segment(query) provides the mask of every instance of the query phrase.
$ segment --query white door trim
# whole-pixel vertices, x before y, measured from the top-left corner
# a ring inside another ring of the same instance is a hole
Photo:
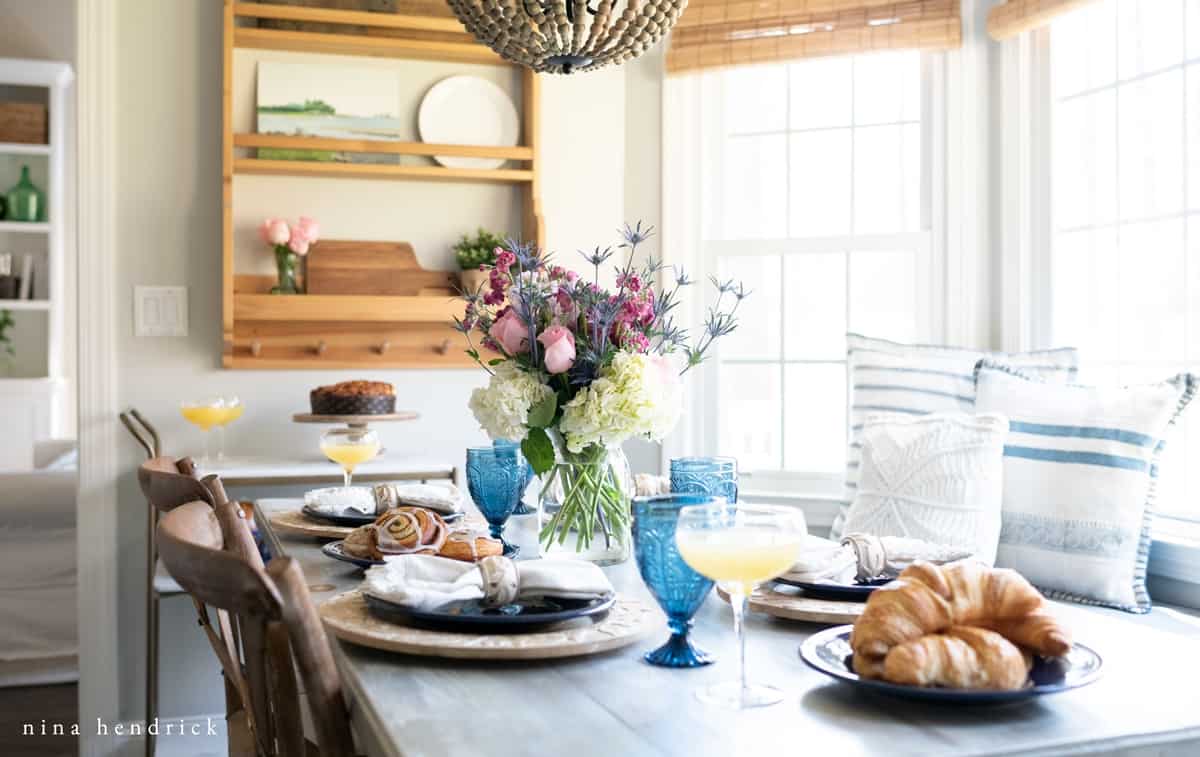
[[[119,745],[95,732],[96,717],[113,724],[119,717],[118,604],[116,438],[117,400],[114,321],[115,219],[114,185],[116,64],[116,4],[105,0],[76,0],[78,99],[78,290],[78,433],[80,453],[79,490],[77,499],[78,571],[80,754],[88,757],[112,754]]]

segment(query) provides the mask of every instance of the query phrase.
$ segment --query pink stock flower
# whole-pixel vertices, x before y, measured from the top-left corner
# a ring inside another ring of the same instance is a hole
[[[512,309],[505,309],[488,331],[489,336],[493,339],[510,355],[520,354],[529,350],[528,329],[527,325]]]
[[[624,348],[640,353],[644,353],[649,350],[650,344],[648,337],[641,332],[627,329],[624,333],[621,341]]]
[[[317,242],[319,237],[319,226],[317,222],[309,217],[301,216],[291,232],[293,236],[298,235],[310,244]]]
[[[544,354],[544,363],[548,372],[552,374],[559,374],[564,373],[570,369],[574,363],[576,357],[575,340],[574,334],[564,326],[558,325],[552,325],[536,338],[545,347]]]
[[[289,240],[291,232],[286,221],[279,219],[275,219],[267,218],[259,228],[259,236],[266,243],[272,245],[279,245],[286,244]]]
[[[616,284],[620,287],[625,288],[635,293],[640,291],[642,287],[642,283],[640,279],[636,274],[628,273],[622,273],[616,277]]]
[[[501,273],[507,273],[511,266],[516,262],[516,254],[498,247],[495,250],[496,259],[495,268]]]

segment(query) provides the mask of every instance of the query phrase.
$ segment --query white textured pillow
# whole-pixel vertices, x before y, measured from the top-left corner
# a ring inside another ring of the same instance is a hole
[[[1002,528],[996,565],[1017,570],[1048,596],[1144,613],[1152,606],[1145,582],[1158,465],[1166,434],[1197,391],[1197,377],[1185,373],[1158,384],[1122,387],[1096,387],[1049,384],[1004,365],[982,360],[977,370],[977,409],[1005,413],[1010,419],[1010,433],[1005,447]]]
[[[862,532],[878,536],[897,536],[970,549],[976,559],[994,565],[1001,524],[1003,449],[1009,422],[1001,415],[934,414],[918,417],[873,417],[865,422],[862,431],[862,463],[857,494],[846,515],[844,533]]]
[[[974,369],[980,359],[993,357],[1051,381],[1062,382],[1073,380],[1078,366],[1078,352],[1072,348],[1009,354],[984,352],[945,346],[905,344],[848,333],[847,337],[850,416],[845,492],[841,509],[830,532],[835,541],[846,531],[843,527],[845,515],[856,494],[860,461],[861,431],[867,416],[884,413],[917,416],[933,413],[975,412]]]

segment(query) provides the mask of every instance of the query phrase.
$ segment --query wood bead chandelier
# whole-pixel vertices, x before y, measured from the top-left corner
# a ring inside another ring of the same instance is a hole
[[[469,32],[506,60],[528,67],[537,72],[570,74],[622,63],[638,56],[662,39],[675,23],[687,5],[687,0],[448,0],[448,4]]]

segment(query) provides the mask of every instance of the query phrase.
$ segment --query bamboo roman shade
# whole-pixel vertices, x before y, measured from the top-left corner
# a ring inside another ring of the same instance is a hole
[[[691,0],[672,33],[667,59],[668,72],[677,73],[721,67],[892,49],[951,49],[961,45],[960,0],[742,0]]]
[[[987,27],[989,33],[994,39],[1002,40],[1050,23],[1056,17],[1096,1],[1094,0],[1005,0],[1007,1],[991,9],[988,16]]]

